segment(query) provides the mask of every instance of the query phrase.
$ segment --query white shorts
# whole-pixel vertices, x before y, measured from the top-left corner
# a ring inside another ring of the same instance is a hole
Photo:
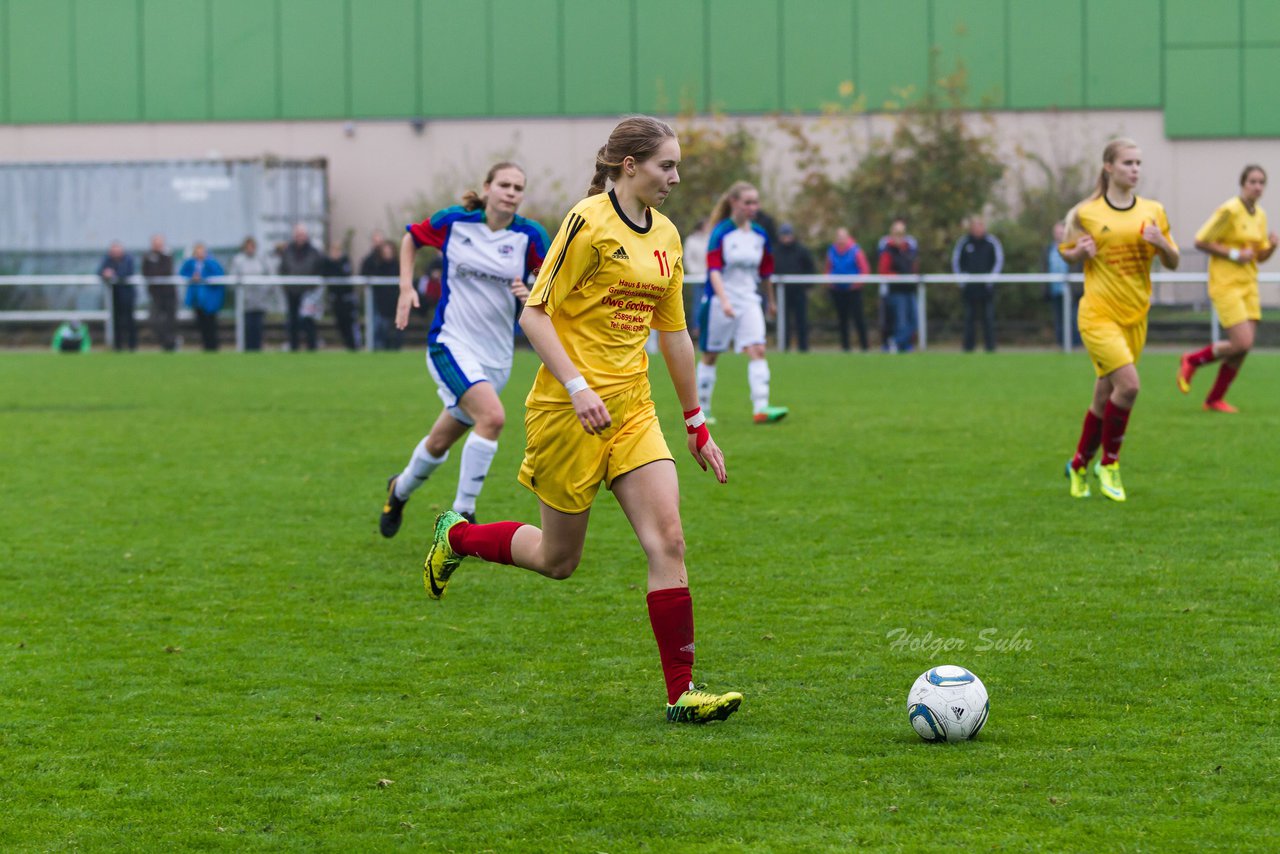
[[[510,376],[511,366],[499,367],[482,365],[474,354],[462,348],[435,343],[428,346],[426,361],[429,370],[438,387],[438,394],[449,414],[458,421],[469,426],[474,425],[474,421],[458,405],[458,401],[469,388],[479,382],[490,382],[498,395],[502,392]]]
[[[716,295],[704,296],[698,312],[700,346],[703,352],[718,353],[732,348],[740,352],[753,345],[766,344],[766,327],[762,301],[758,295],[753,299],[730,301],[735,313],[733,318],[727,318]]]

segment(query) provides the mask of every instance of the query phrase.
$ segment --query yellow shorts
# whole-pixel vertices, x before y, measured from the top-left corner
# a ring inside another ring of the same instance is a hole
[[[1097,376],[1103,377],[1126,365],[1138,363],[1144,346],[1147,333],[1147,318],[1143,317],[1137,324],[1123,325],[1103,315],[1088,310],[1082,302],[1078,315],[1078,325],[1081,338],[1094,366]]]
[[[585,432],[572,408],[552,409],[526,409],[526,449],[518,479],[545,504],[564,513],[577,514],[590,509],[602,481],[608,489],[616,477],[655,461],[673,458],[662,433],[647,379],[632,389],[604,400],[613,424],[601,435],[590,435]]]
[[[1218,288],[1210,287],[1209,295],[1217,312],[1221,326],[1225,329],[1238,325],[1248,320],[1261,320],[1259,292],[1256,283],[1249,285],[1234,285]]]

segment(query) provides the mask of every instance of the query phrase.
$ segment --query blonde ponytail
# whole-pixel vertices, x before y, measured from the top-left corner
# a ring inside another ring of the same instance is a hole
[[[1130,148],[1138,148],[1137,143],[1129,138],[1117,138],[1110,141],[1104,149],[1102,160],[1104,164],[1114,163],[1121,151]],[[1085,201],[1089,201],[1101,198],[1108,192],[1110,180],[1105,166],[1100,171],[1094,191]]]

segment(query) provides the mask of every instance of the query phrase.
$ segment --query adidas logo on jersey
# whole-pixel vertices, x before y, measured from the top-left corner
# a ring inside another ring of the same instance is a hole
[[[1107,226],[1105,224],[1101,230],[1101,233],[1109,233],[1111,229]]]
[[[620,245],[618,249],[612,254],[613,258],[618,260],[629,261],[629,257],[624,247]]]

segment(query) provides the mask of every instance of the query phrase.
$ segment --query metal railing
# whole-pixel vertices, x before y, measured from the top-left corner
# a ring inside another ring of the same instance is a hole
[[[114,328],[112,322],[112,291],[99,276],[92,274],[77,275],[20,275],[0,276],[0,286],[94,286],[104,288],[104,309],[89,310],[48,309],[0,311],[0,323],[43,321],[54,323],[66,320],[95,321],[104,323],[106,346],[114,345]],[[359,286],[386,285],[399,286],[398,277],[228,276],[205,279],[202,284],[227,286],[233,290],[233,305],[236,351],[244,351],[245,334],[243,288],[248,287],[299,285],[311,287],[326,285],[344,285]],[[364,287],[364,338],[366,350],[373,350],[375,317],[372,288]],[[186,286],[190,283],[183,277],[145,277],[136,274],[125,282],[133,286],[158,285]],[[178,319],[189,320],[195,315],[180,306]],[[136,309],[135,319],[146,319],[147,312]]]
[[[1059,282],[1082,283],[1082,274],[1061,275],[1034,273],[1030,274],[1002,274],[997,276],[938,274],[884,276],[880,275],[778,275],[773,277],[778,308],[776,335],[779,342],[786,342],[785,284],[823,285],[828,284],[914,284],[917,309],[918,349],[927,349],[927,290],[929,286],[989,282],[999,286],[1054,283]],[[244,287],[295,285],[316,286],[327,285],[364,286],[364,327],[365,349],[373,350],[375,317],[371,285],[398,285],[399,278],[357,276],[337,278],[286,276],[224,276],[208,279],[205,284],[224,285],[233,288],[236,350],[244,350]],[[0,276],[0,286],[96,286],[104,289],[105,308],[98,310],[51,309],[0,311],[0,323],[42,321],[54,323],[70,319],[104,322],[108,347],[112,345],[114,332],[111,322],[111,291],[96,274],[78,275],[34,275]],[[1195,283],[1207,286],[1207,273],[1162,273],[1152,274],[1153,284]],[[148,278],[133,276],[127,282],[136,286],[151,284],[187,285],[187,279],[178,276]],[[1070,288],[1063,288],[1062,302],[1065,319],[1073,317],[1074,299]],[[1210,331],[1213,342],[1220,339],[1220,325],[1216,311],[1211,311]],[[1064,323],[1062,346],[1067,352],[1072,349],[1072,323]],[[1280,284],[1280,273],[1259,274],[1259,284]],[[191,319],[191,312],[180,309],[179,319]],[[144,320],[146,313],[138,310],[136,317]]]
[[[1068,274],[1033,273],[1029,274],[974,275],[964,274],[872,275],[775,275],[773,279],[777,309],[776,334],[780,349],[786,340],[785,284],[825,285],[834,284],[915,285],[918,349],[927,349],[927,288],[932,285],[959,285],[990,282],[998,286],[1034,284],[1070,283],[1081,284],[1084,276],[1078,273]],[[1072,349],[1072,332],[1074,328],[1074,297],[1069,287],[1063,287],[1062,300],[1063,317],[1071,321],[1063,323],[1061,346],[1069,353]],[[1161,273],[1152,273],[1152,285],[1186,283],[1197,283],[1207,287],[1207,273]],[[1212,341],[1219,341],[1221,331],[1217,312],[1211,308],[1210,331]],[[1259,284],[1280,283],[1280,273],[1259,273]]]

